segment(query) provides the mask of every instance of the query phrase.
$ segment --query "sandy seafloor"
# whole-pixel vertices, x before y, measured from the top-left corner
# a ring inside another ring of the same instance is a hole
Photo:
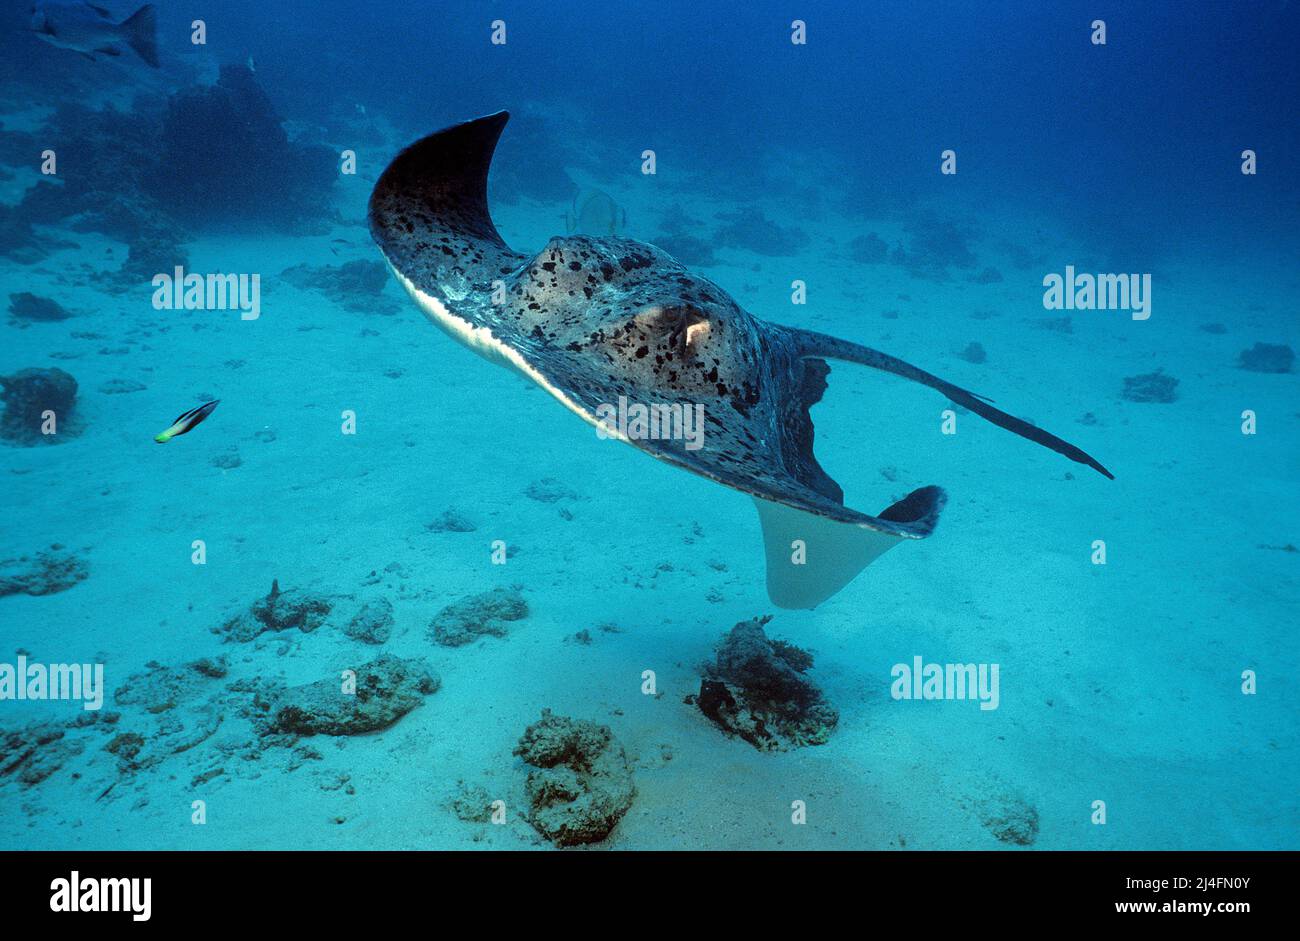
[[[894,377],[838,363],[815,417],[819,458],[854,506],[872,512],[924,483],[947,487],[951,500],[935,537],[896,548],[816,612],[777,612],[767,631],[815,652],[813,675],[842,716],[829,744],[770,755],[723,735],[682,699],[699,688],[699,665],[732,624],[768,612],[758,522],[749,500],[606,440],[527,382],[475,357],[432,327],[391,283],[395,315],[357,313],[275,279],[284,267],[378,257],[359,220],[381,153],[338,187],[346,225],[324,237],[216,236],[190,244],[190,271],[262,271],[262,318],[243,323],[234,312],[152,310],[148,286],[116,297],[87,284],[86,271],[118,265],[124,247],[92,234],[62,233],[77,244],[30,266],[0,261],[0,290],[53,295],[78,315],[66,322],[0,326],[0,373],[57,364],[79,380],[82,435],[55,447],[0,447],[5,502],[0,559],[60,543],[84,555],[90,577],[61,594],[0,598],[4,657],[21,648],[35,661],[105,661],[110,691],[151,660],[170,665],[228,654],[231,680],[260,676],[306,683],[377,654],[334,624],[227,645],[211,630],[279,582],[282,587],[394,602],[396,627],[385,651],[428,659],[443,687],[385,732],[313,742],[322,757],[292,769],[283,749],[194,788],[192,778],[223,763],[202,746],[121,780],[114,757],[92,746],[36,787],[0,782],[0,846],[24,848],[545,848],[522,816],[524,768],[510,750],[543,708],[608,724],[633,758],[637,799],[604,848],[1002,848],[973,808],[988,797],[1013,792],[1038,810],[1037,849],[1298,848],[1296,607],[1300,554],[1262,547],[1300,543],[1297,376],[1244,372],[1235,358],[1256,341],[1300,346],[1294,303],[1300,277],[1289,249],[1228,258],[1173,252],[1156,274],[1153,318],[1140,324],[1121,312],[1074,312],[1072,334],[1042,329],[1041,275],[1090,256],[1060,225],[1001,206],[944,203],[944,213],[973,222],[978,263],[1002,270],[1003,283],[930,282],[893,265],[852,262],[845,246],[865,230],[893,240],[908,214],[828,209],[809,220],[793,202],[763,201],[770,219],[799,221],[812,242],[792,258],[719,248],[718,265],[702,270],[759,317],[825,330],[883,349],[994,399],[1093,453],[1117,475],[1114,482],[966,414],[955,437],[939,434],[942,396]],[[930,661],[1000,663],[1001,706],[890,700],[890,667],[919,655]],[[506,636],[451,650],[431,643],[425,627],[444,604],[497,585],[521,585],[532,612]],[[598,181],[627,207],[630,236],[653,238],[658,216],[673,202],[708,220],[736,203],[673,174]],[[562,210],[525,201],[494,207],[500,231],[516,250],[538,250]],[[464,823],[447,809],[459,779],[507,800],[507,826]],[[1181,380],[1172,405],[1122,400],[1123,378],[1159,368]],[[175,414],[210,396],[223,401],[206,426],[161,448],[150,440]],[[77,704],[3,704],[4,727],[75,716]],[[578,495],[553,505],[524,496],[538,479],[553,477]],[[476,532],[430,533],[425,525],[450,507],[472,519]],[[999,245],[1025,244],[1050,261],[1018,269]],[[109,379],[139,380],[146,390],[107,396],[97,388]],[[518,548],[506,566],[488,564],[492,539]],[[971,340],[989,352],[981,366],[956,355]],[[808,282],[808,305],[789,304],[792,279]],[[1241,695],[1243,669],[1258,671],[1259,695]],[[1260,433],[1243,437],[1239,414],[1257,411]],[[645,669],[656,670],[661,697],[641,694]],[[191,540],[207,541],[207,565],[190,564]],[[252,734],[231,715],[215,738]],[[1092,540],[1106,540],[1108,565],[1090,564]],[[808,824],[791,825],[791,801],[807,801]],[[207,825],[189,823],[194,798],[207,801]],[[340,434],[342,410],[358,413],[357,435]],[[211,462],[234,447],[243,463],[225,470]],[[1107,825],[1090,824],[1091,803],[1107,802]],[[590,646],[565,641],[586,628]]]

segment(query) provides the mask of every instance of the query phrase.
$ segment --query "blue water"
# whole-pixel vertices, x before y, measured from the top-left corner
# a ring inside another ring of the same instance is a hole
[[[44,428],[48,392],[9,392],[0,432],[0,846],[19,848],[550,848],[530,815],[529,765],[512,750],[543,710],[609,727],[636,789],[630,807],[596,848],[1300,849],[1296,600],[1300,590],[1300,398],[1297,393],[1300,130],[1300,9],[1286,2],[770,4],[664,2],[272,4],[219,0],[198,13],[160,3],[155,70],[124,39],[94,56],[41,40],[20,3],[0,13],[0,302],[0,376],[57,367],[77,382]],[[815,418],[817,457],[853,507],[872,514],[924,484],[943,485],[950,499],[934,535],[897,546],[813,611],[776,609],[766,593],[762,533],[746,496],[599,437],[536,384],[480,358],[434,327],[386,270],[365,224],[369,190],[400,148],[446,125],[509,109],[490,179],[491,215],[507,244],[531,257],[599,190],[616,205],[615,232],[661,246],[760,318],[865,343],[987,397],[1097,457],[1114,481],[951,406],[940,393],[878,371],[836,362]],[[814,653],[807,675],[839,714],[826,743],[765,752],[713,725],[692,701],[716,644],[733,625],[769,613],[768,633]],[[268,730],[264,705],[384,656],[420,663],[439,679],[375,728]],[[5,697],[4,668],[23,663],[102,665],[103,707]],[[998,703],[895,697],[895,665],[997,664]],[[1147,317],[1125,309],[1045,309],[1044,278],[1068,270],[1149,282]],[[258,278],[258,310],[156,305],[154,277],[176,268]],[[497,588],[526,600],[528,613],[457,647],[437,642],[444,610]],[[273,582],[324,613],[246,638],[230,626],[267,598]],[[219,398],[205,423],[161,446],[151,440],[180,413]],[[357,613],[390,612],[368,637]],[[464,810],[499,800],[499,821]]]

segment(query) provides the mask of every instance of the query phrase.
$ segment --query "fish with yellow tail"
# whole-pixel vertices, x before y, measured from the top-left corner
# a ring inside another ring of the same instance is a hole
[[[220,400],[214,400],[198,406],[178,416],[169,428],[154,437],[156,443],[165,443],[174,437],[187,433],[207,418],[218,405]]]

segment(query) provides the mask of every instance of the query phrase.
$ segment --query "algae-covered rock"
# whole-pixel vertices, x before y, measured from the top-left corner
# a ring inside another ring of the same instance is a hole
[[[544,837],[561,846],[591,843],[605,839],[630,807],[636,792],[626,754],[607,726],[555,715],[545,708],[540,720],[527,728],[513,752],[534,768],[529,771],[526,786],[529,802],[528,820]]]
[[[440,689],[441,679],[422,660],[400,658],[386,654],[355,669],[355,691],[350,691],[344,679],[329,677],[309,684],[279,689],[260,701],[263,734],[328,735],[354,735],[384,729],[421,704],[424,698]]]
[[[763,628],[771,619],[770,615],[737,624],[720,643],[714,663],[706,667],[696,704],[711,721],[730,734],[735,734],[761,750],[768,751],[825,743],[838,722],[838,711],[825,702],[821,690],[803,675],[814,664],[811,654],[782,640],[768,640]]]
[[[1295,358],[1295,353],[1289,346],[1280,344],[1271,344],[1256,342],[1251,349],[1240,352],[1239,363],[1241,368],[1250,371],[1281,374],[1291,372]]]
[[[9,312],[15,320],[49,322],[65,320],[72,316],[64,307],[55,300],[26,292],[18,292],[9,294],[10,300]]]
[[[293,589],[282,591],[274,580],[270,592],[264,597],[255,601],[247,612],[237,615],[219,627],[213,629],[213,633],[224,634],[227,641],[248,642],[268,631],[277,632],[293,629],[306,633],[316,630],[330,613],[332,605],[328,599]]]
[[[0,416],[0,437],[13,443],[25,446],[59,443],[77,432],[71,423],[75,406],[78,386],[74,377],[59,368],[28,368],[7,376],[0,376],[0,398],[5,404],[3,416]],[[46,425],[47,413],[52,413],[55,433],[45,434],[42,427]]]
[[[529,608],[521,593],[516,588],[497,588],[490,591],[467,597],[442,609],[431,622],[429,630],[433,640],[443,646],[456,647],[471,643],[483,636],[505,637],[509,631],[509,623],[525,619],[529,614]]]
[[[345,633],[350,637],[368,644],[379,645],[388,641],[394,624],[393,606],[387,598],[380,597],[365,603],[344,628]]]

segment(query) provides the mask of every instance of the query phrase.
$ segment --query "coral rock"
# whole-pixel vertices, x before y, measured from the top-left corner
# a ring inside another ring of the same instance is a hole
[[[394,620],[392,603],[386,598],[380,597],[366,603],[350,621],[344,629],[347,635],[368,644],[383,644],[390,638]]]
[[[504,637],[509,632],[508,623],[524,619],[530,614],[526,600],[517,589],[498,588],[471,596],[442,609],[429,625],[432,639],[441,646],[457,647],[470,643],[485,635]]]
[[[604,840],[630,808],[636,792],[626,754],[607,726],[554,715],[548,710],[543,710],[541,719],[527,728],[513,752],[534,768],[528,774],[526,788],[530,805],[528,820],[544,837],[561,846],[591,843]]]
[[[1288,345],[1276,345],[1256,342],[1252,348],[1241,352],[1239,361],[1241,368],[1250,371],[1269,373],[1290,373],[1296,356],[1294,352]]]
[[[74,377],[59,368],[28,368],[9,376],[0,376],[0,397],[5,403],[4,413],[0,420],[0,438],[26,446],[42,443],[58,443],[74,432],[70,425],[75,405],[78,387]],[[57,433],[48,435],[41,433],[46,410],[54,413]]]
[[[220,627],[212,629],[214,633],[225,634],[228,641],[248,642],[268,631],[278,632],[295,628],[305,634],[316,630],[330,613],[333,605],[327,599],[296,590],[280,591],[278,582],[274,582],[268,595],[254,602],[248,612],[236,616]]]
[[[707,667],[696,702],[703,714],[725,731],[738,736],[763,751],[784,750],[800,746],[825,743],[838,722],[838,712],[824,700],[821,690],[803,675],[814,664],[811,654],[786,642],[768,639],[762,627],[771,620],[769,616],[737,624],[724,638],[718,648],[715,663]]]
[[[330,677],[308,684],[277,690],[258,702],[264,713],[260,723],[264,734],[325,735],[337,736],[362,734],[387,728],[422,703],[424,697],[439,690],[441,679],[421,660],[400,658],[386,654],[356,669],[356,692],[344,692],[343,682],[338,677]]]
[[[16,321],[59,321],[67,319],[72,316],[62,305],[51,299],[35,295],[29,292],[10,293],[10,313]]]

